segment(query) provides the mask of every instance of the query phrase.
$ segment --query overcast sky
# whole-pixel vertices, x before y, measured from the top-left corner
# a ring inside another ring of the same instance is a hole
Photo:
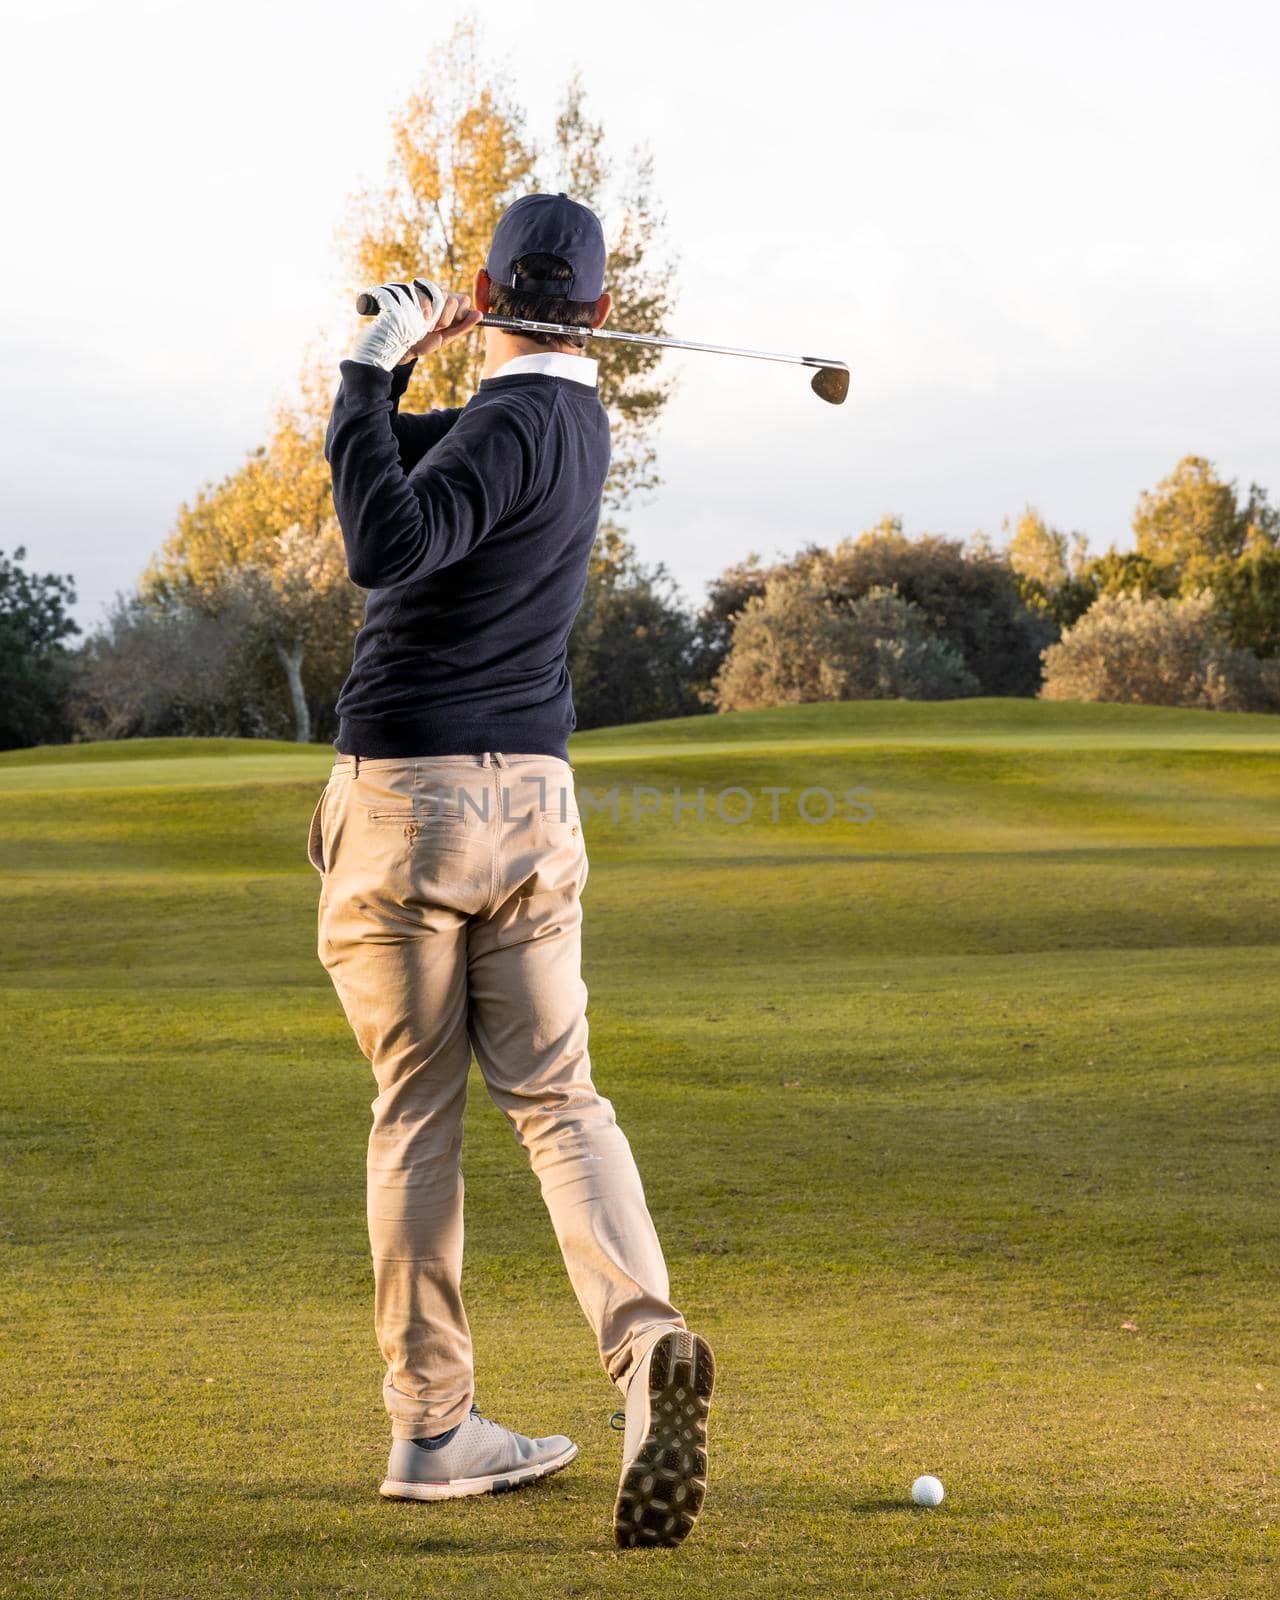
[[[1189,451],[1210,456],[1224,475],[1280,491],[1280,95],[1280,9],[1259,3],[883,3],[552,8],[484,0],[482,34],[489,58],[509,70],[535,136],[549,139],[555,107],[575,65],[616,154],[648,144],[679,265],[676,336],[846,358],[855,372],[848,403],[832,409],[812,396],[802,370],[697,354],[666,356],[682,377],[658,437],[663,486],[625,519],[645,558],[665,561],[691,598],[728,561],[854,534],[891,512],[913,533],[992,534],[1028,501],[1057,525],[1126,544],[1134,500]],[[351,192],[385,173],[391,120],[464,5],[220,0],[220,4],[6,2],[0,87],[7,245],[1,269],[3,549],[26,544],[31,565],[76,575],[86,625],[118,589],[129,589],[186,498],[241,463],[316,337],[330,334],[335,361],[355,327],[339,297],[345,275],[335,238]]]

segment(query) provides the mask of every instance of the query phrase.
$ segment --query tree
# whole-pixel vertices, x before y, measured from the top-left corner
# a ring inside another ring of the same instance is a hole
[[[1237,647],[1250,649],[1261,658],[1280,657],[1280,546],[1258,539],[1249,544],[1237,561],[1219,561],[1209,570],[1208,581],[1230,642]]]
[[[1133,519],[1139,554],[1123,557],[1109,551],[1112,568],[1098,584],[1102,592],[1119,592],[1144,575],[1138,570],[1146,563],[1144,592],[1189,595],[1207,586],[1215,597],[1215,613],[1231,643],[1267,659],[1280,651],[1280,509],[1270,505],[1266,489],[1253,482],[1242,499],[1234,482],[1224,483],[1206,458],[1187,455],[1154,491],[1143,495]]]
[[[1040,650],[1058,633],[1054,619],[1042,608],[1033,609],[1022,599],[1018,577],[1005,556],[979,537],[968,544],[931,535],[908,539],[899,518],[887,516],[860,537],[842,540],[832,549],[810,543],[789,559],[764,569],[754,555],[713,582],[698,621],[697,672],[714,679],[751,599],[763,595],[767,582],[784,573],[800,574],[818,584],[836,608],[851,605],[874,589],[891,590],[918,609],[932,635],[952,649],[977,685],[965,693],[1005,695],[1034,693],[1040,683]]]
[[[578,727],[587,728],[686,715],[704,709],[696,695],[691,664],[695,628],[680,601],[673,581],[664,566],[645,567],[614,525],[605,523],[592,559],[584,599],[569,640],[569,665]]]
[[[244,606],[227,605],[216,616],[172,600],[162,604],[118,593],[103,623],[86,639],[79,656],[72,711],[76,736],[85,740],[172,736],[269,737],[279,732],[256,699],[252,661],[244,649],[251,620]]]
[[[24,570],[27,548],[18,545],[9,558],[0,550],[0,748],[23,748],[39,743],[59,742],[67,737],[66,702],[72,679],[73,661],[63,641],[81,630],[66,610],[77,601],[72,575],[36,574]]]
[[[1222,482],[1209,459],[1186,455],[1154,491],[1143,492],[1132,520],[1139,554],[1178,573],[1184,592],[1199,585],[1209,568],[1224,559],[1237,560],[1251,541],[1276,541],[1279,513],[1267,503],[1266,491],[1254,484],[1243,504],[1237,504],[1236,484]]]
[[[464,18],[431,56],[419,87],[393,122],[393,153],[384,185],[357,197],[347,232],[353,279],[350,291],[424,272],[448,288],[469,292],[497,221],[507,206],[526,191],[564,192],[596,211],[604,223],[609,256],[606,282],[614,301],[610,325],[641,333],[663,333],[671,309],[674,260],[662,241],[666,221],[654,205],[652,156],[637,147],[615,191],[603,125],[589,118],[581,77],[575,74],[566,87],[548,147],[527,136],[527,117],[505,78],[482,63],[475,18]],[[650,435],[674,387],[674,378],[658,378],[659,349],[602,340],[590,349],[598,363],[599,393],[613,420],[613,460],[604,495],[604,507],[615,511],[658,482]],[[417,365],[402,405],[409,412],[463,404],[475,389],[484,360],[481,340],[465,338]]]
[[[353,635],[363,613],[364,593],[349,581],[323,450],[323,426],[306,401],[301,407],[280,409],[268,445],[252,452],[245,464],[180,509],[176,528],[143,575],[139,592],[160,609],[174,600],[214,617],[229,607],[241,610],[283,675],[292,708],[294,738],[309,743],[317,718],[326,723],[351,658]]]
[[[1223,710],[1277,709],[1272,699],[1280,677],[1263,670],[1256,655],[1230,646],[1208,590],[1174,599],[1131,593],[1102,596],[1058,642],[1045,650],[1044,699],[1110,701]]]
[[[1059,634],[1088,609],[1097,592],[1087,579],[1087,539],[1078,531],[1069,536],[1050,526],[1032,506],[1027,506],[1010,534],[1007,545],[1007,557],[1016,577],[1019,594],[1028,609],[1043,616]]]
[[[818,568],[834,599],[849,602],[875,588],[890,587],[921,609],[933,634],[953,647],[980,685],[975,692],[990,695],[1028,695],[1035,692],[1040,682],[1040,651],[1057,632],[1052,622],[1028,609],[1019,592],[1016,574],[1001,553],[965,550],[961,541],[930,535],[907,538],[899,518],[885,517],[874,529],[818,554]]]
[[[1135,592],[1145,597],[1171,598],[1179,594],[1180,582],[1176,568],[1136,551],[1120,551],[1112,547],[1088,563],[1084,573],[1084,581],[1094,596],[1116,596]]]
[[[1028,505],[1014,526],[1007,543],[1009,563],[1018,576],[1028,580],[1044,593],[1049,594],[1066,583],[1069,575],[1067,561],[1068,542],[1065,534],[1049,526],[1034,507]]]
[[[805,567],[777,571],[769,578],[763,595],[751,596],[739,616],[729,652],[715,680],[716,705],[719,711],[756,709],[787,704],[874,698],[942,699],[974,694],[979,686],[956,650],[933,635],[922,610],[889,588],[874,587],[848,604],[837,603],[816,561]]]
[[[704,603],[696,619],[692,658],[692,675],[700,699],[707,705],[715,703],[712,683],[730,649],[736,620],[752,597],[764,594],[770,570],[762,565],[758,554],[752,552],[743,560],[727,568],[708,585]]]
[[[337,529],[327,529],[318,536],[309,536],[299,523],[284,529],[266,558],[248,560],[228,572],[215,606],[220,611],[225,597],[242,596],[248,614],[284,670],[294,717],[294,738],[301,743],[312,742],[312,716],[302,669],[312,651],[323,653],[334,640],[350,641],[358,595],[347,576],[345,550]],[[343,655],[348,665],[349,649]]]

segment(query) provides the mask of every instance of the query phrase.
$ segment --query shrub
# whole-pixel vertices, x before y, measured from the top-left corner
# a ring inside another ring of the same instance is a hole
[[[817,553],[818,570],[836,600],[853,601],[875,587],[891,587],[919,608],[930,632],[956,651],[979,685],[970,692],[998,696],[1035,694],[1040,682],[1040,652],[1058,633],[1051,619],[1031,612],[1019,592],[1017,575],[1002,554],[981,548],[966,550],[962,542],[932,535],[907,538],[896,519],[886,519],[879,527],[857,538],[844,540],[832,550]]]
[[[1202,590],[1177,600],[1131,592],[1101,596],[1060,641],[1044,650],[1045,678],[1042,694],[1045,699],[1123,702],[1222,710],[1280,710],[1277,694],[1279,674],[1251,652],[1233,647],[1224,635],[1212,594]]]
[[[933,636],[920,609],[889,588],[875,587],[850,604],[838,604],[822,579],[811,566],[808,570],[776,572],[766,583],[764,594],[749,598],[738,618],[729,652],[714,682],[715,703],[719,711],[752,709],[805,702],[881,698],[944,699],[977,693],[979,686],[956,649]]]

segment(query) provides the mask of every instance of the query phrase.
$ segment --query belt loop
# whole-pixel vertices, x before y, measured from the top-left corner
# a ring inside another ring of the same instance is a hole
[[[487,768],[490,764],[489,752],[486,751],[481,753],[480,760],[480,764],[482,768]]]
[[[493,759],[495,766],[502,768],[507,768],[509,764],[504,755],[499,752],[494,752]]]

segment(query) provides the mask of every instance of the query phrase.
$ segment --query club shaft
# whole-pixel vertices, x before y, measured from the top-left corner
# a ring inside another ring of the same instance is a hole
[[[600,328],[583,328],[531,320],[496,316],[485,313],[477,326],[487,326],[509,331],[534,331],[565,335],[586,333],[589,337],[611,339],[629,343],[745,357],[823,368],[846,368],[846,363],[833,359],[768,352],[747,348],[726,346],[663,336],[645,335]]]

